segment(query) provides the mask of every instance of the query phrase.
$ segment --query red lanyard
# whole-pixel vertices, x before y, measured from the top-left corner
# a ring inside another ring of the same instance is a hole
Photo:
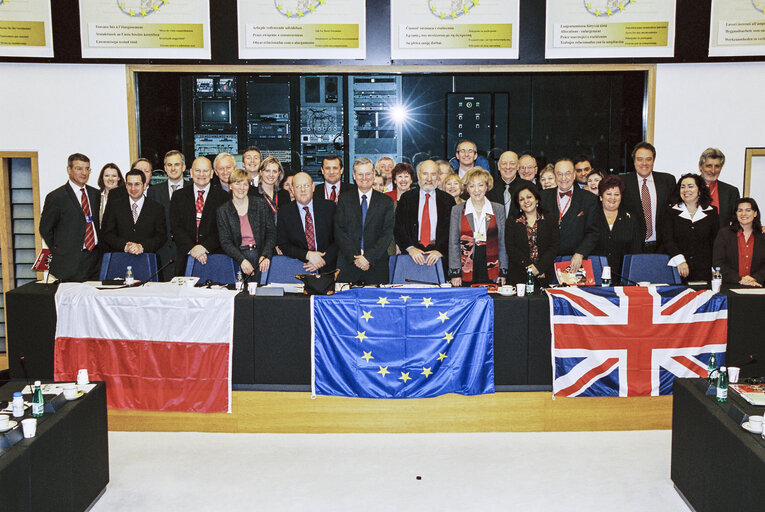
[[[278,206],[278,196],[277,194],[275,190],[274,192],[274,197],[273,202],[269,197],[268,195],[264,190],[263,195],[274,214],[277,214]]]

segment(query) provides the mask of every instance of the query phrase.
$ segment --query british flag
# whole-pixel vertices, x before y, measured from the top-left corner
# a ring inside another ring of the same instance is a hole
[[[727,297],[708,291],[697,291],[681,286],[660,287],[613,287],[562,288],[547,290],[550,302],[552,339],[553,391],[555,396],[651,396],[671,394],[674,377],[706,377],[709,358],[715,352],[719,364],[723,365],[727,341]]]

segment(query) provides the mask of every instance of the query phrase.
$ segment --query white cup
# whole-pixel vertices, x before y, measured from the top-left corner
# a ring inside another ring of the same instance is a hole
[[[336,282],[335,285],[335,292],[339,292],[344,290],[349,285],[346,283]]]
[[[604,266],[602,270],[601,280],[611,280],[611,270],[610,266]]]
[[[517,283],[516,286],[516,292],[518,296],[524,296],[525,294],[525,283]]]
[[[762,431],[763,425],[763,416],[749,416],[748,423],[749,421],[750,426],[757,430],[758,430]]]
[[[77,385],[80,386],[84,386],[88,384],[89,382],[89,378],[87,369],[80,369],[78,370],[77,379]]]
[[[36,434],[37,418],[26,418],[21,421],[23,432],[24,438],[33,438]]]
[[[513,289],[512,286],[508,285],[503,285],[498,288],[499,293],[503,295],[509,295],[511,294]]]
[[[256,295],[257,283],[250,282],[249,284],[248,282],[248,291],[249,295]]]
[[[740,368],[738,367],[729,367],[731,366],[727,367],[729,380],[729,383],[738,383],[739,377]]]
[[[77,387],[73,384],[65,384],[63,387],[63,393],[66,399],[72,399],[76,396],[77,392]]]
[[[8,415],[4,414],[0,414],[0,429],[6,430],[9,426],[10,421],[10,417]]]
[[[721,280],[717,280],[713,279],[711,281],[711,290],[715,293],[720,293],[721,287]]]

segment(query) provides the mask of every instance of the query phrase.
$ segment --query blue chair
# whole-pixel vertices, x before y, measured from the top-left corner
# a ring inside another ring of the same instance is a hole
[[[99,279],[102,281],[124,277],[127,266],[131,266],[134,278],[139,281],[144,282],[152,277],[151,281],[159,281],[157,274],[157,261],[155,253],[144,253],[139,255],[135,255],[123,252],[113,252],[103,254]]]
[[[599,286],[603,283],[601,279],[603,267],[608,266],[608,262],[606,256],[600,256],[594,255],[587,258],[592,263],[595,284]],[[572,256],[569,255],[556,257],[554,261],[556,262],[571,261]],[[553,281],[555,284],[559,284],[556,272],[553,277]]]
[[[214,283],[229,284],[234,284],[236,281],[236,276],[239,268],[234,260],[226,254],[208,254],[206,264],[202,264],[193,257],[188,256],[185,272],[185,276],[199,277],[200,283],[209,280]]]
[[[295,278],[295,275],[308,273],[303,267],[303,264],[300,260],[281,255],[276,255],[272,257],[268,271],[261,273],[260,284],[263,285],[271,283],[283,283],[287,284],[292,283],[298,284],[302,282]]]
[[[629,284],[644,281],[652,283],[682,284],[682,280],[676,267],[668,266],[669,256],[665,254],[632,254],[624,256],[622,270],[622,275],[628,280],[625,284]]]
[[[440,261],[431,266],[416,264],[409,254],[392,255],[389,259],[389,282],[392,284],[407,284],[406,278],[426,283],[434,283],[443,284],[445,280],[442,263]]]

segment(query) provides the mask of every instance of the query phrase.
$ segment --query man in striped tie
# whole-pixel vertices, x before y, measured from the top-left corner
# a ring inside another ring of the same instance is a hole
[[[50,274],[63,281],[79,281],[94,280],[98,277],[100,258],[98,247],[100,231],[98,215],[92,212],[100,212],[100,194],[98,189],[87,185],[90,174],[90,160],[85,154],[75,153],[68,157],[67,170],[69,178],[67,183],[51,192],[46,196],[38,230],[51,252]]]

